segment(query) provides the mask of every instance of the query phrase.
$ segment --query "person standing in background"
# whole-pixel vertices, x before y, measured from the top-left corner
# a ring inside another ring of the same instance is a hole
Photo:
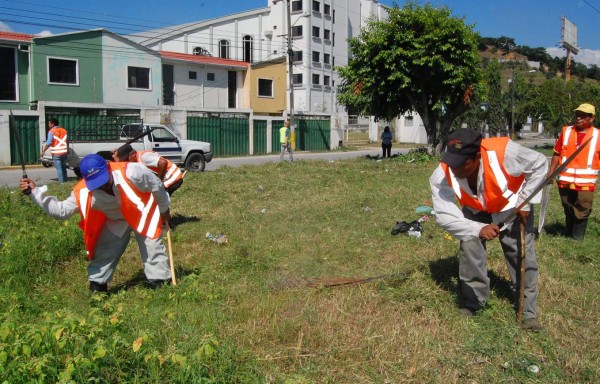
[[[388,158],[391,157],[392,140],[393,138],[389,125],[388,127],[387,125],[381,135],[383,158],[386,158],[386,153]]]
[[[59,182],[63,183],[67,181],[67,166],[66,164],[68,156],[67,135],[67,131],[63,128],[59,126],[59,121],[55,118],[51,118],[48,122],[49,129],[47,139],[40,153],[40,158],[42,158],[47,150],[50,149],[55,167],[56,169]]]
[[[595,106],[585,103],[575,109],[575,125],[563,127],[562,131],[556,143],[548,174],[550,174],[586,141],[591,140],[590,145],[575,157],[565,170],[559,174],[557,182],[562,205],[565,215],[565,235],[577,240],[583,240],[586,230],[588,219],[592,210],[595,187],[600,169],[600,130],[592,125],[595,118]]]
[[[289,153],[290,161],[293,161],[293,153],[291,145],[290,136],[291,134],[289,126],[290,123],[289,120],[286,120],[283,127],[280,128],[279,133],[281,149],[280,154],[280,161],[283,161],[286,148]]]

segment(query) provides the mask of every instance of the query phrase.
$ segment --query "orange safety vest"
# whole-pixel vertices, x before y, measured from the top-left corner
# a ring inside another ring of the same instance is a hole
[[[585,134],[582,143],[592,138],[588,147],[578,154],[569,164],[565,170],[559,174],[558,181],[558,186],[562,188],[576,189],[594,191],[600,168],[600,142],[599,138],[600,130],[592,126]],[[563,127],[562,135],[563,141],[560,156],[560,164],[564,163],[569,156],[577,149],[577,130],[572,126]]]
[[[168,188],[175,183],[183,178],[182,173],[178,166],[172,163],[167,159],[162,158],[167,161],[167,171],[164,176],[163,181],[165,188]],[[141,160],[141,156],[145,153],[149,152],[159,155],[153,151],[138,151],[137,154],[137,161],[143,164]],[[158,167],[149,166],[145,165],[155,173],[158,174]]]
[[[139,191],[126,177],[126,171],[127,163],[108,163],[109,169],[112,173],[113,181],[118,188],[121,199],[121,211],[128,224],[138,233],[152,239],[160,238],[162,231],[162,221],[158,206],[152,193]],[[82,218],[78,224],[84,233],[84,240],[86,251],[90,260],[93,258],[95,247],[106,219],[105,213],[91,208],[92,192],[85,187],[85,180],[80,180],[74,188],[74,193]]]
[[[443,169],[446,175],[447,182],[453,189],[461,205],[465,205],[480,211],[485,211],[491,213],[501,212],[515,207],[519,192],[524,180],[524,174],[516,177],[509,174],[504,167],[504,162],[505,150],[509,140],[507,137],[483,139],[481,143],[481,164],[484,168],[483,173],[485,187],[483,201],[482,201],[475,195],[468,191],[463,190],[460,186],[451,170],[445,163],[441,163]]]
[[[53,135],[53,139],[52,143],[50,147],[50,151],[52,155],[59,156],[66,154],[68,152],[67,143],[67,132],[64,128],[60,127],[53,127],[50,131]]]

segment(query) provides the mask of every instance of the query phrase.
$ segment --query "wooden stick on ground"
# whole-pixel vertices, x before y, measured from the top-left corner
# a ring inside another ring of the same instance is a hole
[[[518,308],[517,319],[518,323],[521,323],[523,314],[524,304],[524,293],[526,278],[525,280],[526,264],[526,246],[525,239],[526,235],[525,224],[521,222],[520,225],[520,238],[521,244],[520,251],[521,249],[519,262],[520,270],[519,292],[518,303]]]
[[[167,222],[166,224],[167,232],[168,248],[170,267],[172,277],[171,279],[172,285],[176,286],[177,285],[176,280],[174,264],[172,248],[171,235],[171,231],[170,227]]]

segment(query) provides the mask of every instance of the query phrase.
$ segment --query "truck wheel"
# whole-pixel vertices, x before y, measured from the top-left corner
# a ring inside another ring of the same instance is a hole
[[[196,172],[200,172],[204,171],[206,162],[204,157],[202,154],[198,153],[194,153],[189,155],[185,162],[184,166],[187,171]]]

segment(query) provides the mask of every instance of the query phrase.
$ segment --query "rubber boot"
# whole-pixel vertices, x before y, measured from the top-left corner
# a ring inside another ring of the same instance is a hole
[[[565,233],[564,231],[565,236],[570,237],[571,237],[573,232],[574,216],[572,212],[565,209]]]
[[[92,294],[95,292],[107,292],[108,288],[107,283],[101,284],[90,280],[89,285],[90,294]]]
[[[585,233],[588,219],[580,220],[575,219],[574,222],[572,232],[572,238],[576,240],[583,240],[584,238]]]

